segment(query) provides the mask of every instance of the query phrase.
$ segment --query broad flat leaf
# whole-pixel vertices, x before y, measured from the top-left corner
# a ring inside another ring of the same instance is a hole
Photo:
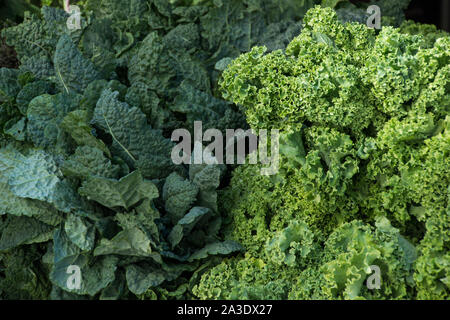
[[[93,224],[89,222],[86,218],[79,217],[74,214],[69,214],[65,222],[64,227],[65,232],[68,238],[82,250],[92,250],[94,246],[95,238],[95,229]]]
[[[93,128],[89,126],[89,118],[88,111],[84,110],[76,110],[71,112],[65,116],[61,123],[61,128],[67,132],[76,142],[77,144],[82,146],[84,145],[99,149],[103,151],[108,157],[112,157],[108,149],[104,143],[92,135]]]
[[[135,265],[131,265],[126,268],[126,277],[129,290],[135,294],[142,294],[146,292],[150,287],[155,287],[163,283],[166,277],[166,273],[163,271],[155,270],[149,272]]]
[[[27,198],[43,201],[53,204],[59,210],[67,212],[72,209],[81,207],[81,203],[79,198],[67,181],[64,180],[52,156],[41,150],[34,149],[30,149],[26,156],[22,154],[13,148],[0,149],[0,181],[8,184],[10,190],[16,197]]]
[[[293,167],[299,167],[305,163],[305,158],[306,154],[304,149],[301,132],[293,132],[295,133],[282,134],[280,137],[280,143],[279,152],[286,157],[289,163]]]
[[[128,88],[120,82],[116,80],[107,81],[103,79],[100,80],[96,80],[90,83],[84,91],[81,103],[80,109],[88,111],[89,117],[93,117],[94,110],[101,95],[104,89],[108,88],[114,91],[119,91],[118,99],[123,100]]]
[[[199,188],[198,200],[197,204],[200,206],[209,208],[215,212],[218,210],[217,205],[217,194],[216,190],[220,184],[220,180],[224,166],[218,165],[212,165],[201,164],[197,165],[189,165],[189,177],[192,182]]]
[[[87,87],[89,83],[97,79],[100,79],[100,75],[91,61],[85,58],[77,48],[68,35],[62,35],[59,40],[56,46],[54,58],[55,73],[60,85],[67,94],[73,91],[80,93]]]
[[[49,204],[41,201],[18,197],[11,192],[8,185],[4,183],[0,183],[0,215],[7,214],[18,216],[26,216],[33,217],[49,225],[53,225],[54,226],[60,223],[63,219],[62,214]]]
[[[178,222],[177,224],[172,230],[168,237],[168,239],[172,246],[172,250],[176,245],[178,245],[182,238],[187,236],[201,219],[211,214],[211,210],[208,208],[198,207],[194,207],[182,218]]]
[[[105,288],[103,289],[99,298],[101,300],[116,300],[120,299],[127,290],[126,287],[126,281],[125,276],[123,273],[119,273],[118,275],[117,273],[115,280],[111,283]]]
[[[142,112],[146,115],[150,123],[154,128],[158,129],[162,129],[167,127],[171,127],[173,121],[170,116],[171,116],[170,111],[162,107],[162,103],[157,94],[146,84],[142,82],[133,82],[130,88],[129,87],[125,97],[125,101],[132,106],[139,107]]]
[[[27,244],[41,242],[45,242],[52,238],[54,227],[48,225],[33,218],[23,216],[19,217],[9,216],[6,227],[2,231],[0,241],[0,250],[7,250],[23,244]]]
[[[144,32],[148,32],[148,12],[151,5],[156,3],[156,10],[161,12],[160,6],[169,7],[168,1],[159,1],[133,0],[125,2],[110,0],[102,0],[101,2],[94,0],[89,0],[84,3],[85,10],[94,12],[96,18],[103,19],[106,23],[115,27],[128,34],[129,33],[132,39],[136,37],[137,39]],[[111,45],[112,47],[116,47],[116,53],[119,54],[124,49],[120,46],[119,39],[114,39],[108,34],[108,40],[118,42]],[[106,39],[99,38],[100,41],[106,41]]]
[[[56,230],[54,237],[54,263],[50,275],[50,280],[62,289],[66,291],[76,293],[80,295],[88,295],[93,296],[109,285],[115,278],[115,273],[117,266],[117,258],[113,256],[107,256],[94,259],[88,255],[80,254],[80,248],[71,242],[63,230]],[[71,274],[67,272],[70,265],[79,266],[81,273],[81,281],[79,289],[69,289],[67,286],[67,281]]]
[[[88,295],[93,296],[109,285],[115,278],[115,273],[117,266],[117,258],[113,256],[107,256],[98,258],[93,264],[90,264],[88,255],[80,255],[74,256],[67,257],[56,264],[53,268],[50,274],[50,280],[64,290],[69,292],[73,292],[80,295]],[[70,276],[67,272],[69,265],[76,265],[80,267],[81,274],[82,276],[80,289],[69,289],[67,286],[67,281]]]
[[[63,164],[61,169],[65,176],[74,177],[85,179],[90,176],[97,176],[114,179],[119,177],[120,168],[118,165],[112,164],[110,160],[104,156],[103,152],[99,149],[87,146],[77,147],[74,154],[68,157],[68,158]]]
[[[204,259],[211,255],[227,255],[234,252],[238,252],[243,250],[243,247],[238,243],[234,241],[226,240],[228,241],[221,242],[211,243],[207,245],[193,254],[189,257],[188,261],[191,262],[195,260]]]
[[[13,137],[16,140],[21,141],[25,141],[26,137],[26,120],[25,118],[21,118],[21,119],[13,124],[9,123],[12,121],[8,121],[4,128],[4,132],[9,135]]]
[[[121,255],[138,256],[147,257],[152,256],[151,243],[146,234],[136,227],[131,229],[127,229],[120,232],[111,240],[106,239],[102,239],[100,243],[94,251],[94,255],[99,255],[116,254]]]
[[[111,136],[113,140],[112,150],[120,154],[128,163],[141,171],[144,177],[153,178],[166,177],[175,167],[170,156],[173,144],[170,140],[163,137],[161,131],[152,129],[147,123],[145,115],[137,107],[131,107],[117,99],[119,93],[105,88],[97,104],[94,114],[93,123]]]
[[[96,176],[90,177],[84,182],[79,190],[80,194],[105,206],[110,208],[121,207],[128,209],[142,200],[149,197],[154,197],[157,192],[157,188],[152,184],[145,183],[140,171],[135,171],[119,180],[109,179]]]
[[[64,230],[65,229],[61,227],[55,231],[53,237],[53,263],[56,264],[67,257],[77,256],[81,253],[81,249],[72,242],[67,235]]]
[[[171,265],[165,264],[157,269],[153,268],[145,268],[135,265],[131,265],[126,268],[126,278],[129,290],[136,294],[142,294],[150,288],[155,287],[159,285],[165,281],[171,281],[179,277],[183,272],[188,271],[192,271],[196,269],[196,265],[181,264]]]
[[[112,47],[114,39],[113,28],[109,19],[92,19],[84,30],[78,45],[84,56],[92,61],[96,68],[101,72],[102,78],[110,78],[114,77],[117,60]]]
[[[20,90],[20,85],[18,79],[19,71],[15,69],[0,68],[0,104],[7,101],[14,100],[16,96]]]
[[[18,94],[16,98],[16,102],[19,109],[22,114],[26,116],[29,103],[36,97],[46,94],[52,94],[54,90],[52,83],[48,81],[39,80],[37,81],[31,82],[25,85]]]
[[[27,137],[37,146],[45,148],[51,148],[56,149],[55,144],[63,150],[67,149],[67,146],[59,146],[67,143],[67,138],[65,133],[60,129],[60,125],[66,115],[70,112],[78,108],[80,101],[80,97],[79,95],[59,93],[60,94],[54,95],[44,94],[33,99],[29,104],[27,110],[27,117],[28,121],[27,126]]]
[[[182,218],[190,208],[192,204],[196,199],[199,189],[194,183],[188,180],[183,179],[181,176],[174,172],[167,177],[164,184],[163,189],[163,199],[165,202],[165,208],[168,213],[171,220],[173,224],[177,224],[178,220]]]
[[[188,82],[183,82],[178,88],[178,94],[170,108],[174,112],[185,114],[186,118],[185,124],[186,128],[193,128],[194,124],[194,121],[202,121],[202,126],[204,131],[208,129],[212,128],[224,131],[225,129],[232,128],[244,128],[248,125],[243,120],[243,115],[235,110],[229,102],[219,99],[206,92],[201,91],[197,89]]]
[[[154,247],[158,246],[160,242],[160,230],[156,224],[156,220],[160,218],[159,212],[155,209],[151,199],[149,198],[143,200],[141,204],[136,207],[133,211],[129,212],[125,212],[116,214],[115,218],[119,225],[123,230],[129,230],[137,228],[144,232],[146,237]]]
[[[166,36],[166,39],[161,38],[156,32],[151,32],[144,38],[136,52],[129,63],[128,77],[131,82],[135,83],[139,82],[143,83],[160,97],[172,98],[175,94],[180,83],[186,80],[195,84],[198,89],[208,92],[210,91],[210,81],[204,64],[198,59],[185,50],[182,50],[178,47],[170,47],[176,42],[192,42],[193,33],[191,29],[189,34],[180,34],[174,35],[173,32],[183,32],[180,25],[176,30]],[[197,28],[193,32],[198,33]]]

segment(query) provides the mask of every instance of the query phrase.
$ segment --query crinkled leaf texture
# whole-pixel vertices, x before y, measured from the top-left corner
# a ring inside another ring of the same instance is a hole
[[[75,193],[68,182],[63,177],[53,157],[41,150],[35,149],[30,149],[25,155],[11,147],[0,150],[0,181],[7,184],[11,192],[18,197],[43,201],[52,204],[59,210],[67,212],[73,209],[80,208],[81,204],[78,194]]]
[[[89,199],[98,202],[103,205],[110,208],[117,207],[121,207],[128,209],[146,197],[150,199],[158,197],[158,189],[151,183],[146,183],[139,171],[135,171],[118,180],[109,179],[97,176],[89,177],[83,184],[79,190],[80,194],[85,196]]]
[[[101,96],[97,103],[92,122],[106,133],[110,135],[113,140],[112,149],[124,158],[130,165],[140,169],[144,177],[155,178],[163,177],[172,171],[174,168],[170,155],[172,148],[172,142],[168,139],[164,138],[161,131],[153,129],[147,123],[145,115],[137,107],[131,107],[127,104],[118,100],[118,93],[107,89],[103,91]]]
[[[0,69],[0,298],[53,299],[219,298],[242,299],[325,299],[448,298],[448,160],[448,37],[433,30],[406,25],[400,30],[386,27],[386,23],[398,24],[407,1],[376,1],[382,6],[383,29],[377,32],[357,23],[341,24],[337,17],[350,21],[366,19],[364,3],[355,9],[346,1],[328,1],[339,13],[317,7],[300,20],[318,0],[147,1],[89,0],[81,2],[81,30],[67,29],[68,14],[61,9],[44,7],[39,14],[26,14],[22,23],[1,32],[17,53],[20,69]],[[273,177],[261,176],[258,165],[236,167],[227,191],[217,190],[228,183],[224,165],[174,165],[171,160],[171,132],[179,127],[191,130],[194,121],[202,120],[204,129],[244,128],[283,129],[280,154],[282,160],[279,174]],[[380,291],[369,291],[364,284],[371,263],[381,266],[383,279]],[[67,267],[75,265],[81,268],[81,288],[69,289]],[[429,35],[411,37],[403,32]]]

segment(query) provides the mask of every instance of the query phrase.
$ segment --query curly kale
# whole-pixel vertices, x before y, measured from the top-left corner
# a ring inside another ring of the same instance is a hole
[[[444,299],[450,298],[449,281],[449,179],[450,55],[450,39],[447,34],[409,22],[401,28],[384,27],[378,32],[357,23],[341,23],[333,10],[316,7],[307,12],[301,34],[290,43],[285,51],[267,52],[265,47],[256,47],[231,62],[225,70],[220,84],[225,98],[239,105],[253,129],[274,128],[282,130],[280,142],[281,169],[276,177],[258,176],[258,166],[246,165],[235,170],[229,187],[225,191],[220,205],[227,216],[226,238],[239,241],[246,249],[246,255],[228,259],[204,274],[194,291],[200,298],[247,299]],[[373,264],[381,269],[381,286],[379,290],[369,290],[365,285]]]

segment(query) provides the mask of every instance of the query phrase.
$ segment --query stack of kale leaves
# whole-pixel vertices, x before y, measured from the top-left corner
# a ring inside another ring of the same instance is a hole
[[[220,72],[229,61],[256,45],[265,45],[273,49],[283,49],[300,30],[300,18],[316,1],[221,1],[194,3],[187,1],[143,0],[121,1],[116,0],[91,1],[82,4],[81,30],[67,29],[68,14],[59,8],[43,7],[40,15],[27,13],[22,24],[3,30],[2,34],[16,51],[21,64],[18,69],[0,68],[0,215],[0,296],[7,299],[18,298],[36,299],[87,298],[111,299],[140,297],[169,298],[191,298],[190,288],[202,270],[221,256],[242,250],[238,243],[220,239],[222,219],[217,209],[217,189],[226,170],[224,166],[203,165],[175,166],[169,157],[174,144],[170,140],[170,132],[177,128],[191,129],[194,120],[203,121],[203,126],[221,129],[246,127],[243,117],[233,105],[221,99],[216,88]],[[66,271],[71,264],[81,267],[82,280],[80,289],[70,289],[66,283],[70,276]]]
[[[67,26],[68,14],[59,8],[43,7],[40,13],[26,13],[22,24],[2,30],[2,37],[16,50],[20,68],[0,68],[0,297],[4,299],[58,299],[195,298],[191,290],[205,270],[219,262],[222,256],[243,251],[241,244],[221,238],[222,216],[218,209],[218,188],[222,186],[227,167],[218,165],[175,166],[169,157],[173,146],[169,136],[174,129],[185,128],[192,130],[194,120],[203,121],[203,128],[246,128],[245,119],[236,106],[222,99],[217,84],[221,73],[234,58],[256,46],[265,45],[268,52],[285,48],[301,29],[301,17],[319,0],[232,0],[228,1],[174,0],[89,0],[81,2],[81,29],[69,30]],[[341,20],[359,20],[367,13],[344,1],[325,1],[330,7],[339,6]],[[81,288],[68,288],[68,268],[71,264],[81,267]],[[392,22],[402,20],[402,5],[394,8]]]

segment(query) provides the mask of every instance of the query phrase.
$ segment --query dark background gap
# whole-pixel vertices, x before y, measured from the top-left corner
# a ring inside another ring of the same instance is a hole
[[[437,25],[436,26],[440,29],[450,32],[450,0],[413,0],[405,13],[407,19],[410,19],[418,22]]]
[[[407,19],[411,19],[418,22],[437,25],[436,26],[440,29],[450,32],[450,0],[412,0],[408,8],[405,13]],[[363,2],[370,2],[370,0],[349,0],[354,3]],[[31,2],[35,4],[39,6],[40,0],[32,0]],[[71,0],[71,4],[76,4],[80,0]],[[0,4],[3,2],[15,1],[13,0],[0,0]],[[54,4],[59,3],[60,0],[53,0]],[[390,0],[395,1],[397,0]]]
[[[408,8],[405,13],[406,19],[413,20],[417,22],[436,25],[437,28],[450,32],[450,0],[412,0]],[[369,0],[349,0],[354,3],[363,2],[372,2]]]

